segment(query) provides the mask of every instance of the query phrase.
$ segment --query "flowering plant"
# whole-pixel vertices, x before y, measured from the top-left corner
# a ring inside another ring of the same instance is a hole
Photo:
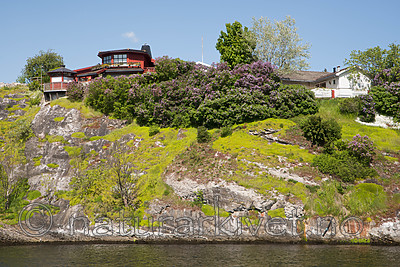
[[[374,122],[375,120],[375,103],[373,97],[369,95],[361,95],[360,97],[359,95],[360,105],[360,109],[358,114],[361,121],[366,122]]]
[[[163,57],[156,59],[156,72],[139,75],[101,78],[97,78],[89,84],[88,91],[87,104],[106,114],[112,113],[115,117],[120,119],[135,118],[140,125],[149,125],[156,124],[162,127],[184,127],[204,125],[209,128],[219,127],[278,116],[287,118],[303,114],[314,114],[319,110],[313,93],[303,87],[295,86],[282,86],[273,66],[269,63],[259,61],[249,64],[238,65],[231,70],[225,63],[217,64],[212,67],[207,67],[190,62]]]
[[[347,148],[349,152],[352,156],[354,156],[367,165],[369,165],[371,162],[375,153],[374,150],[374,146],[373,142],[367,135],[363,136],[359,134],[355,135],[352,140],[348,142]]]

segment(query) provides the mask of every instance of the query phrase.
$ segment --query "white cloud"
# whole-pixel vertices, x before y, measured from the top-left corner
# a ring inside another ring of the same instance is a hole
[[[139,40],[136,36],[134,32],[127,32],[122,34],[123,37],[128,39],[132,41],[133,43],[137,43]]]

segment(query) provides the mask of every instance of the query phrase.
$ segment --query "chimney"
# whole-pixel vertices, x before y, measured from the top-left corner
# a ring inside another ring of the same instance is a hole
[[[338,65],[336,69],[338,73],[340,70],[340,66],[339,67]]]
[[[150,58],[152,58],[151,50],[149,45],[148,44],[144,44],[143,46],[142,44],[141,50],[147,52],[145,53],[149,54]]]
[[[334,66],[333,71],[334,74],[336,72],[336,68]]]

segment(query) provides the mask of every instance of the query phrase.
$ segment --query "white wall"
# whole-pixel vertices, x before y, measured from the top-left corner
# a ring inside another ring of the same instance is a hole
[[[352,74],[348,71],[344,72],[339,75],[339,87],[337,88],[344,89],[349,89],[367,91],[370,89],[371,83],[368,77],[367,77],[361,73],[353,74]]]
[[[335,77],[331,78],[332,79],[326,81],[326,88],[332,89],[336,89],[338,86],[338,78],[336,77]],[[335,84],[334,82],[335,80]]]
[[[51,82],[54,83],[58,82],[62,82],[62,77],[51,77]]]

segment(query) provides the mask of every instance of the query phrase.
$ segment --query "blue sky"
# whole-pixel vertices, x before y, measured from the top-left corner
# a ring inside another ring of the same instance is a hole
[[[343,66],[343,62],[352,50],[364,50],[378,45],[384,47],[391,43],[400,43],[399,1],[340,1],[290,1],[286,0],[274,1],[240,1],[234,0],[224,1],[157,1],[87,0],[53,1],[10,1],[2,0],[0,4],[1,17],[0,30],[0,82],[12,82],[16,80],[25,64],[27,58],[35,55],[41,50],[52,49],[63,57],[67,68],[74,69],[95,65],[101,61],[97,56],[98,51],[126,48],[139,49],[144,42],[151,46],[153,57],[166,55],[192,61],[201,61],[201,38],[204,37],[204,62],[208,63],[219,62],[219,52],[214,48],[221,30],[225,30],[225,23],[231,23],[237,20],[245,26],[251,27],[252,18],[267,17],[272,20],[282,20],[288,15],[295,19],[298,31],[303,40],[311,44],[310,70],[322,71],[326,67],[330,72],[335,65]]]

